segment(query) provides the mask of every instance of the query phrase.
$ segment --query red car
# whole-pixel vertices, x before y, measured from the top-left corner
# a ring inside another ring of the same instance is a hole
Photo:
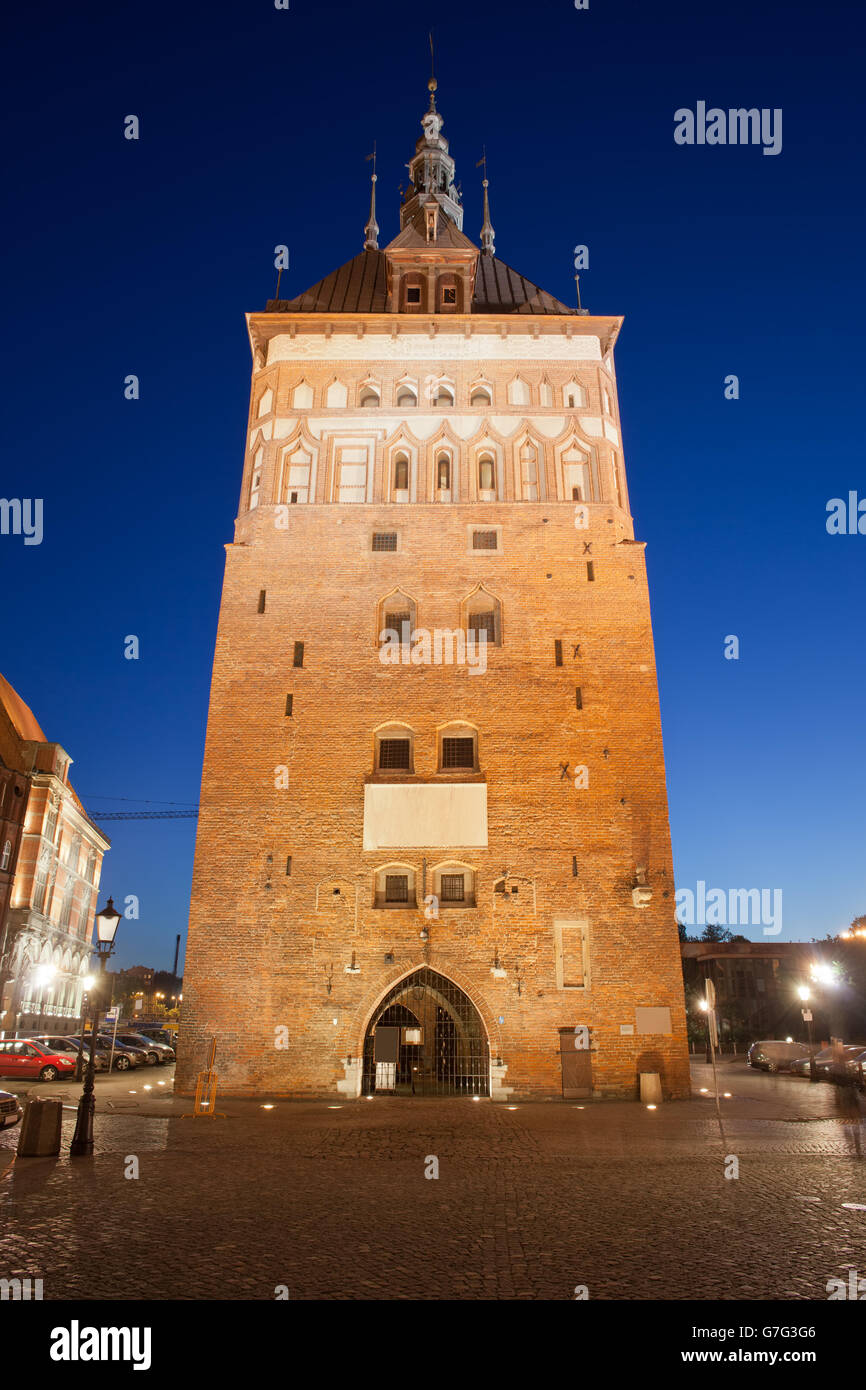
[[[61,1077],[74,1077],[75,1061],[74,1056],[54,1052],[49,1046],[32,1040],[6,1039],[0,1041],[0,1076],[26,1079],[35,1078],[45,1081],[52,1081]]]

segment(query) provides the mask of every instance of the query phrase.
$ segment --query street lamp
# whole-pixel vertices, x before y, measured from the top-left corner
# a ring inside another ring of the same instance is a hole
[[[808,1029],[810,1065],[810,1082],[816,1082],[818,1078],[813,1039],[812,1021],[813,1017],[812,1010],[806,1006],[811,997],[811,992],[807,986],[800,986],[797,992],[804,1006],[801,1011],[803,1018],[807,1023]],[[813,976],[815,971],[813,967]]]
[[[100,1002],[103,997],[108,957],[113,953],[114,941],[121,914],[114,908],[113,899],[109,897],[105,908],[95,916],[97,937],[95,949],[100,963],[99,987],[94,993],[95,999],[90,1046],[90,1052],[82,1095],[79,1101],[76,1125],[70,1149],[71,1156],[91,1155],[93,1151],[93,1117],[95,1108],[94,1089],[96,1040],[98,1028]]]

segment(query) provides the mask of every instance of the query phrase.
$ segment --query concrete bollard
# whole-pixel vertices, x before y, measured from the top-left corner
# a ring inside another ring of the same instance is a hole
[[[663,1099],[660,1076],[659,1072],[640,1072],[640,1099],[642,1103],[649,1104],[661,1103]]]
[[[62,1100],[35,1099],[26,1101],[17,1150],[18,1157],[41,1156],[52,1156],[60,1154],[62,1111]]]

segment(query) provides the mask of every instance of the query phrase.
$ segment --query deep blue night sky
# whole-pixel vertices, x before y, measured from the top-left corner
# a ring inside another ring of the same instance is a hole
[[[18,7],[5,18],[4,99],[8,106],[3,275],[3,497],[43,497],[46,530],[40,547],[0,535],[1,670],[75,760],[71,778],[94,817],[122,800],[196,803],[225,543],[231,538],[240,482],[251,366],[243,316],[274,293],[273,246],[288,243],[292,265],[280,292],[294,295],[361,249],[369,195],[367,154],[378,141],[380,246],[397,234],[398,193],[426,105],[429,25],[436,36],[438,99],[464,191],[468,235],[481,228],[478,159],[486,143],[498,254],[554,294],[574,303],[572,246],[589,245],[581,296],[592,312],[625,314],[617,359],[631,505],[648,555],[678,885],[783,889],[783,939],[822,936],[864,911],[864,536],[827,535],[826,501],[866,487],[863,447],[863,18],[856,4],[734,0],[724,5],[596,0],[582,13],[570,1],[353,5],[294,0],[286,13],[267,1],[199,3]],[[171,967],[175,933],[186,929],[195,822],[113,823],[101,894],[139,895],[142,920],[120,927],[118,963]],[[783,108],[783,151],[774,158],[757,147],[678,147],[673,138],[675,109],[708,106]],[[126,374],[141,377],[141,400],[123,400]],[[123,659],[125,635],[140,636],[141,660]],[[140,116],[141,140],[123,139],[123,118]],[[740,636],[740,661],[723,659],[725,635]],[[740,377],[740,400],[723,398],[728,373]]]

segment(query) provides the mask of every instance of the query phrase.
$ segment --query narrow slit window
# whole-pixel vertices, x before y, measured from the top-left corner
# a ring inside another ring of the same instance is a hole
[[[262,615],[265,611],[266,605],[266,591],[262,589],[259,593],[258,606],[257,612]]]
[[[450,488],[450,460],[447,456],[441,455],[437,461],[437,489],[442,490],[446,490]]]
[[[293,663],[293,667],[303,667],[304,661],[304,642],[294,642]]]
[[[292,856],[288,855],[286,861],[286,871],[285,869],[286,876],[291,876],[292,872]]]
[[[572,501],[582,501],[581,490],[580,486],[572,486]]]
[[[493,459],[487,458],[481,458],[479,465],[479,489],[482,491],[495,491],[495,471]]]
[[[574,877],[578,877],[578,863],[576,854],[572,856],[572,873]]]
[[[399,491],[408,489],[409,483],[408,471],[409,467],[408,461],[405,457],[400,457],[395,461],[394,470],[394,489]]]
[[[590,582],[594,581],[595,577],[594,570],[594,562],[588,561],[586,566],[587,576],[587,580]]]
[[[286,699],[286,704],[285,713],[287,717],[291,717],[293,713],[293,694],[287,694]]]
[[[555,649],[555,666],[562,666],[563,662],[563,651],[561,639],[555,639],[554,647]]]
[[[581,710],[583,707],[582,691],[580,687],[575,687],[575,704],[577,709]]]

